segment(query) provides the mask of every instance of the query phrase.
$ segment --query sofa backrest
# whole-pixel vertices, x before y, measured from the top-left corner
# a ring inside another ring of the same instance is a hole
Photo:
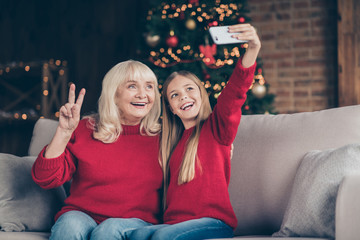
[[[360,105],[311,112],[290,114],[268,115],[251,115],[243,116],[239,128],[234,144],[234,151],[232,161],[232,172],[229,190],[232,204],[238,219],[238,226],[235,232],[236,235],[254,235],[271,234],[279,230],[290,195],[296,171],[304,154],[311,150],[321,150],[339,147],[351,143],[360,143]]]
[[[238,219],[238,226],[235,232],[236,235],[255,235],[270,234],[279,230],[290,195],[295,174],[302,158],[306,152],[317,149],[321,150],[338,147],[351,143],[360,143],[360,105],[313,112],[289,114],[269,115],[243,115],[234,144],[234,152],[232,160],[232,172],[229,190],[232,204]],[[29,149],[29,156],[37,156],[44,146],[49,143],[55,132],[58,122],[54,120],[44,119],[39,119],[35,126]]]

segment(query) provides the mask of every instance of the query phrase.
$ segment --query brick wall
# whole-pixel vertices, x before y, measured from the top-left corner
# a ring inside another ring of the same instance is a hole
[[[248,0],[252,23],[258,30],[262,43],[262,48],[260,54],[263,63],[264,77],[270,85],[269,91],[276,95],[275,104],[276,110],[280,113],[288,113],[321,110],[337,106],[337,0]]]

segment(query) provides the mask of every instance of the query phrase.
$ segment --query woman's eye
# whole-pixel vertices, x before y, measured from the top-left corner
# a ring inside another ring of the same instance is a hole
[[[188,87],[187,89],[188,91],[193,90],[193,87]]]
[[[135,89],[137,87],[134,85],[129,85],[128,88]]]
[[[147,85],[148,90],[149,89],[153,89],[153,85]]]

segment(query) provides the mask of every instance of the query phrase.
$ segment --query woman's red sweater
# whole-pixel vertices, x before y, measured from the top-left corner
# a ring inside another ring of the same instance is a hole
[[[154,224],[159,223],[160,215],[163,174],[158,160],[159,148],[159,136],[140,136],[140,126],[123,126],[123,131],[116,142],[107,144],[93,138],[92,131],[88,126],[88,119],[82,119],[74,132],[63,154],[57,158],[47,159],[43,157],[45,148],[41,151],[32,168],[32,175],[35,182],[45,189],[57,187],[72,179],[70,194],[65,201],[65,205],[57,214],[55,219],[67,211],[76,210],[87,213],[98,223],[108,218],[138,218]]]

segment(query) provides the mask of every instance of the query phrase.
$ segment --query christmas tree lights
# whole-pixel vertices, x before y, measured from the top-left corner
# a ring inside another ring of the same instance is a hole
[[[174,71],[187,70],[197,75],[202,81],[208,92],[212,106],[216,104],[217,98],[220,94],[231,74],[237,61],[245,53],[248,43],[228,45],[216,45],[213,43],[208,30],[212,26],[220,26],[231,25],[250,22],[250,18],[246,16],[248,12],[247,1],[241,0],[229,1],[231,0],[216,0],[208,1],[192,0],[166,1],[154,0],[149,3],[151,5],[146,18],[144,38],[139,50],[141,56],[147,60],[149,65],[158,76],[160,88],[166,77]],[[262,74],[262,70],[261,61],[258,61],[258,66],[255,74],[254,81],[243,109],[244,114],[261,113],[273,113],[273,105],[274,95],[268,93],[268,86]]]

